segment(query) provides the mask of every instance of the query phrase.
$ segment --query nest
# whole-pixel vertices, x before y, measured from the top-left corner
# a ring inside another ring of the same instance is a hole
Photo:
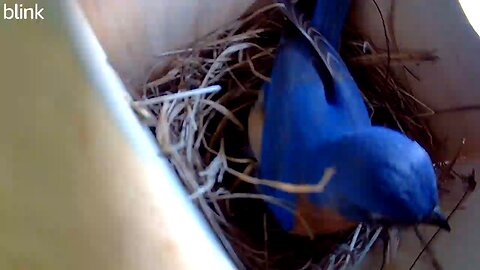
[[[153,70],[152,74],[162,74],[149,80],[144,86],[142,99],[133,102],[138,111],[142,111],[144,120],[151,126],[161,148],[175,169],[191,199],[201,211],[238,268],[243,269],[338,269],[360,263],[377,239],[382,229],[360,224],[355,230],[322,237],[300,237],[290,235],[282,231],[265,206],[265,202],[283,205],[280,200],[256,193],[255,184],[275,185],[253,177],[258,165],[250,149],[246,128],[249,110],[255,103],[262,85],[268,78],[285,20],[279,9],[279,4],[273,4],[247,15],[208,35],[185,49],[166,53],[160,57],[167,57],[169,64],[161,70]],[[397,81],[389,66],[404,60],[428,60],[433,57],[429,53],[392,54],[379,50],[370,42],[350,29],[344,36],[342,44],[342,54],[363,94],[373,122],[399,130],[419,141],[429,150],[433,149],[434,141],[428,129],[420,116],[431,111]]]

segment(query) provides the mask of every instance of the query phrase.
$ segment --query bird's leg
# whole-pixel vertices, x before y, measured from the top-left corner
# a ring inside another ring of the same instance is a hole
[[[400,241],[399,232],[398,228],[394,227],[387,227],[382,233],[381,240],[382,238],[383,245],[383,249],[382,264],[380,269],[385,269],[383,268],[391,262],[391,261],[396,255]]]
[[[387,263],[390,263],[396,256],[398,249],[400,241],[400,233],[398,228],[396,227],[392,227],[388,230],[389,238]]]
[[[382,231],[381,236],[382,243],[383,247],[382,259],[382,263],[380,269],[381,270],[383,270],[385,266],[387,263],[388,258],[387,258],[389,238],[388,229],[387,227],[386,229]]]

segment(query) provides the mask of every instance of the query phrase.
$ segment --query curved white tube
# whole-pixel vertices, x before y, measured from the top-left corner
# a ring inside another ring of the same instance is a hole
[[[162,243],[148,243],[152,245],[165,244],[159,248],[174,257],[157,256],[152,253],[150,257],[144,259],[159,263],[157,269],[206,269],[233,269],[231,262],[215,238],[204,220],[189,200],[172,169],[160,152],[150,133],[140,124],[129,105],[129,95],[118,77],[106,60],[106,56],[86,21],[82,15],[79,8],[74,2],[66,1],[66,9],[69,15],[70,23],[69,28],[78,54],[83,63],[94,86],[101,95],[103,102],[112,114],[119,129],[131,145],[134,151],[144,163],[144,174],[139,176],[139,180],[147,191],[143,194],[152,211],[160,211],[151,215],[162,220],[146,217],[145,221],[158,222],[158,227],[149,228],[153,242],[159,235],[167,234],[169,239]],[[162,261],[167,258],[170,262]],[[141,234],[145,232],[137,232]]]

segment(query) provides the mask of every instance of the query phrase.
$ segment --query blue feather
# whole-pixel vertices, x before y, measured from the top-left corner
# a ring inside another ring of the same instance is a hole
[[[311,26],[324,36],[334,48],[338,48],[342,31],[346,17],[347,16],[350,4],[350,0],[337,0],[333,1],[323,0],[319,0],[316,4],[313,17],[311,21]]]
[[[311,23],[313,29],[301,21],[293,6],[285,0],[286,14],[297,28],[287,28],[280,44],[271,74],[271,82],[264,87],[264,106],[265,120],[263,131],[260,172],[260,177],[298,184],[315,184],[321,179],[326,168],[335,167],[336,173],[323,193],[310,194],[307,199],[320,210],[327,209],[333,210],[349,221],[369,222],[378,217],[400,224],[415,224],[427,218],[438,204],[436,181],[430,158],[423,148],[403,135],[391,130],[379,127],[372,127],[360,92],[349,72],[335,48],[339,45],[341,32],[349,6],[350,0],[317,0]],[[298,204],[299,195],[268,187],[261,187],[261,192],[285,201],[295,209],[302,206]],[[295,218],[287,211],[281,207],[270,205],[272,211],[284,229],[290,231],[295,227]]]

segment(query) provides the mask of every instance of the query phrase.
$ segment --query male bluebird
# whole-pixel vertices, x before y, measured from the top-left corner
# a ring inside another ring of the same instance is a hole
[[[284,0],[285,12],[294,24],[285,29],[271,73],[271,82],[265,85],[262,104],[253,109],[249,119],[249,130],[252,148],[256,148],[260,163],[259,178],[294,184],[317,184],[328,167],[336,170],[323,192],[305,194],[291,193],[269,187],[259,187],[262,193],[283,200],[296,209],[309,224],[315,234],[332,232],[348,228],[357,222],[377,223],[395,225],[431,224],[449,230],[449,225],[439,209],[436,179],[430,158],[422,147],[402,134],[386,128],[372,126],[360,92],[349,72],[336,50],[339,43],[342,27],[349,8],[349,0],[317,0],[311,18],[311,29],[302,23],[289,0]],[[281,207],[270,205],[271,210],[283,228],[294,233],[302,234],[306,233],[296,217]]]

